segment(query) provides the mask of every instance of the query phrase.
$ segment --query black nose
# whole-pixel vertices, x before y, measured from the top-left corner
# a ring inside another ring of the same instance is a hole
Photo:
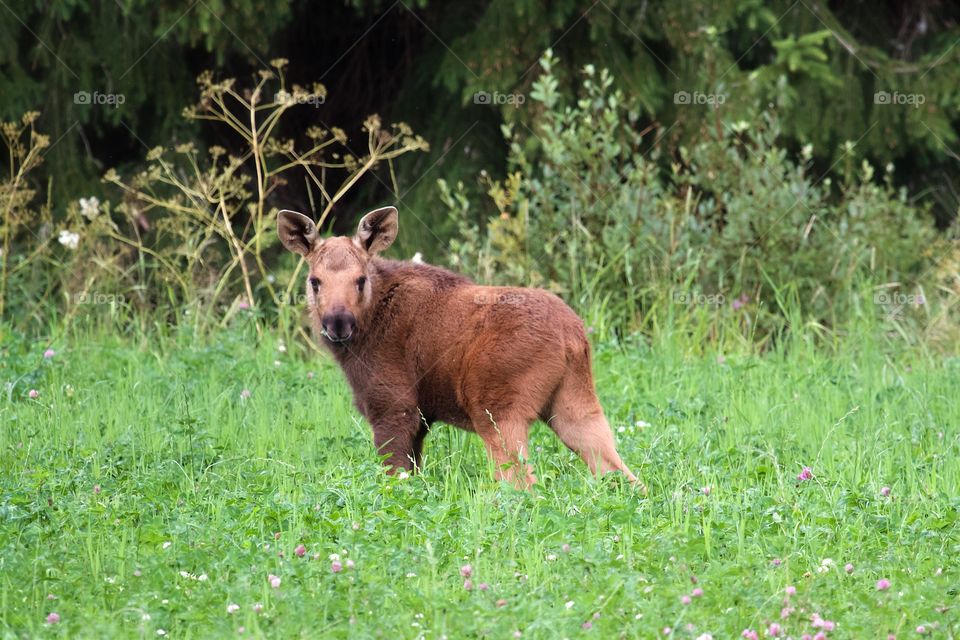
[[[354,315],[348,311],[338,311],[325,314],[322,319],[322,326],[324,333],[328,339],[334,342],[344,342],[350,338],[356,328],[356,320]]]

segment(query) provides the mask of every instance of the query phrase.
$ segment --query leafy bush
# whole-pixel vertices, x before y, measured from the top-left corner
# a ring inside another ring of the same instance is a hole
[[[804,147],[795,161],[777,142],[780,131],[775,114],[767,113],[755,122],[724,123],[692,147],[678,149],[667,172],[660,172],[660,130],[643,137],[637,130],[637,105],[615,88],[610,73],[585,66],[580,95],[570,104],[559,95],[550,51],[541,60],[543,73],[534,85],[534,127],[503,129],[510,146],[507,177],[499,182],[482,175],[500,215],[482,225],[470,219],[471,205],[462,188],[440,183],[442,199],[468,241],[454,240],[450,246],[453,264],[487,282],[526,283],[553,288],[600,322],[604,319],[621,328],[646,328],[666,315],[693,310],[717,320],[731,319],[746,331],[768,333],[785,325],[785,307],[796,308],[822,324],[837,325],[856,305],[884,307],[886,294],[895,294],[892,305],[908,294],[915,308],[925,304],[923,283],[933,259],[941,250],[928,210],[911,205],[904,191],[894,190],[888,166],[880,182],[868,162],[857,163],[854,143],[844,145],[845,173],[839,186],[810,174],[811,147]],[[863,300],[864,282],[878,285],[876,300]]]

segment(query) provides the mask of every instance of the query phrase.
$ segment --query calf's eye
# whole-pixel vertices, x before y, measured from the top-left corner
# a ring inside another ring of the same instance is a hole
[[[365,287],[365,286],[367,279],[365,276],[360,276],[362,277],[359,277],[356,283],[359,291],[362,292]]]
[[[321,280],[315,277],[309,277],[309,283],[312,288],[314,292],[317,292],[321,284]]]

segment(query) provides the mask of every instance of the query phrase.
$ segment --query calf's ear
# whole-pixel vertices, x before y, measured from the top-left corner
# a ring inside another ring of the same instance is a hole
[[[369,254],[374,255],[387,249],[395,240],[398,232],[398,212],[395,207],[389,206],[374,210],[366,214],[360,221],[355,239]]]
[[[318,233],[315,223],[306,215],[290,210],[281,210],[278,215],[278,232],[281,242],[289,251],[306,256],[316,244],[318,239]]]

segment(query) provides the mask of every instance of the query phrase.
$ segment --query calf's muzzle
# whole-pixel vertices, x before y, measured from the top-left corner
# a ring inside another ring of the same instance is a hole
[[[352,336],[356,328],[356,319],[353,313],[345,309],[338,309],[322,315],[322,325],[323,333],[328,340],[335,343],[342,343],[348,341]]]

